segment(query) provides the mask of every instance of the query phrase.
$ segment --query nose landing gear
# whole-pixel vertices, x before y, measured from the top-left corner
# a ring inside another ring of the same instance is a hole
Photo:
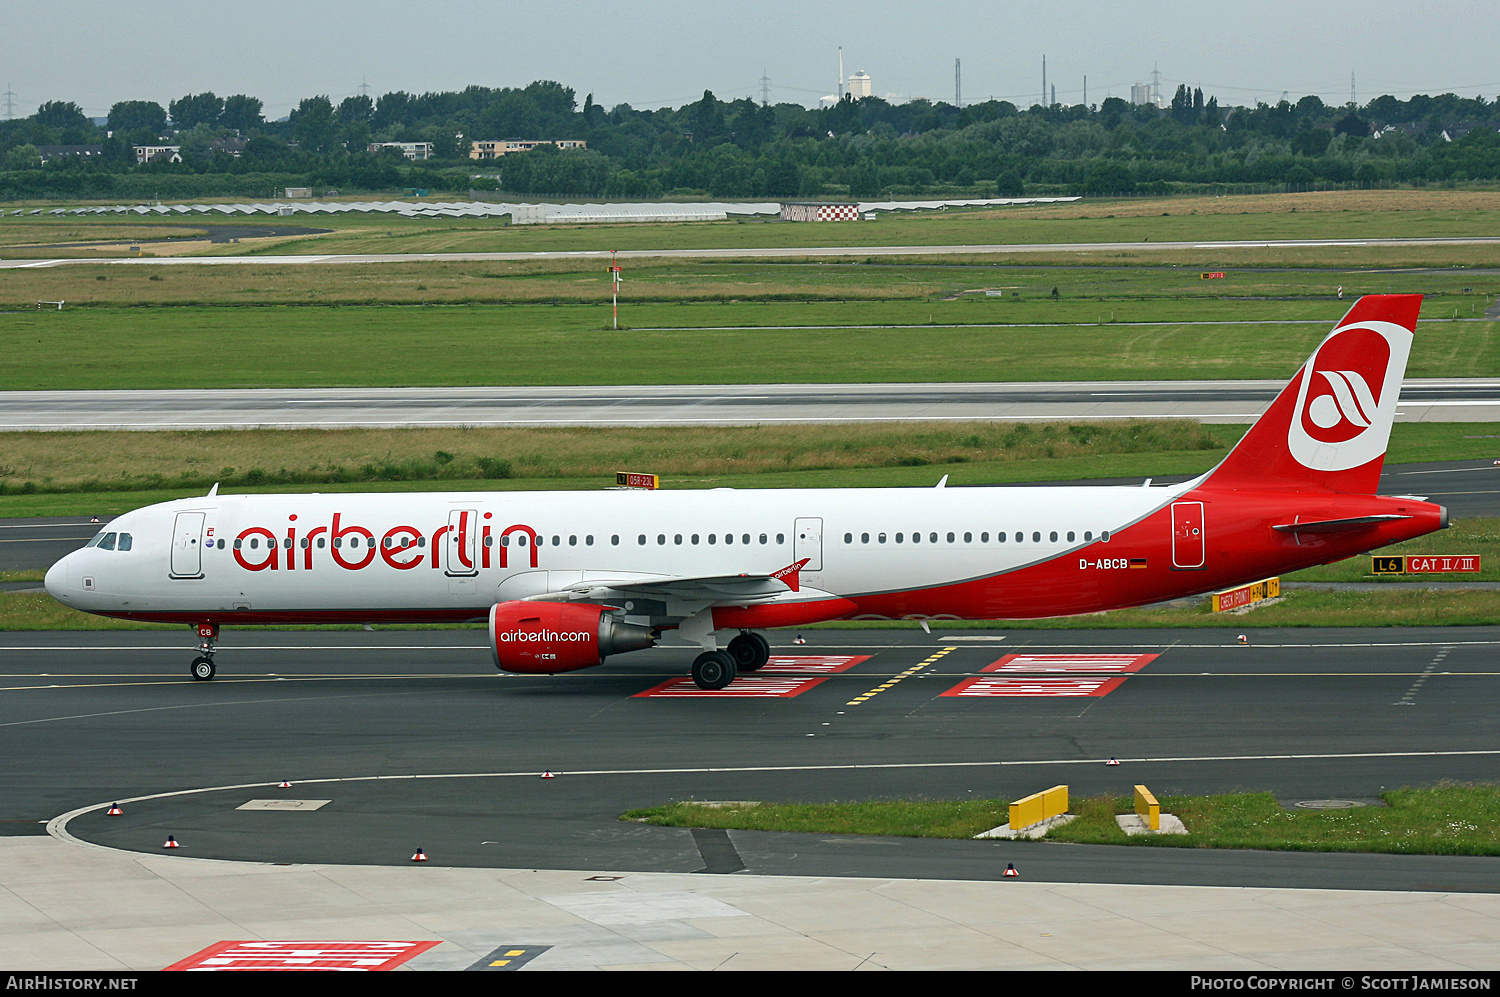
[[[213,679],[216,673],[216,668],[213,657],[218,635],[218,624],[211,622],[202,622],[197,625],[197,634],[199,638],[199,656],[194,659],[190,667],[190,674],[194,680],[205,681]]]

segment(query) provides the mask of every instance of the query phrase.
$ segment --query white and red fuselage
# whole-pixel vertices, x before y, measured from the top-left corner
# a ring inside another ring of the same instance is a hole
[[[1362,298],[1224,462],[1199,480],[1167,487],[1010,487],[378,494],[218,495],[153,505],[115,518],[89,547],[64,557],[47,575],[48,592],[71,607],[103,615],[213,627],[223,624],[434,622],[489,619],[497,665],[521,671],[561,671],[598,663],[604,654],[641,647],[666,630],[713,650],[716,634],[837,619],[910,618],[1020,619],[1095,612],[1201,593],[1345,557],[1431,532],[1447,524],[1443,508],[1416,498],[1374,495],[1420,301],[1418,295]]]

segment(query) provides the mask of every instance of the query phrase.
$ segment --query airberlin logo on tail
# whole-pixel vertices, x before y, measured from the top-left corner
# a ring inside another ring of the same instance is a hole
[[[1412,336],[1408,330],[1394,323],[1371,321],[1342,327],[1331,332],[1302,370],[1297,403],[1287,436],[1290,453],[1303,465],[1314,470],[1337,471],[1361,466],[1385,453]]]

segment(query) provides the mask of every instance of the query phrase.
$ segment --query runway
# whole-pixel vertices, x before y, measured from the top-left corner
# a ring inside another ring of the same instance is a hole
[[[268,428],[737,425],[885,421],[1043,421],[1081,419],[1185,418],[1203,422],[1249,423],[1258,418],[1285,382],[1253,381],[1050,382],[1030,383],[672,385],[581,387],[370,388],[124,391],[0,391],[0,431],[67,430],[190,430]],[[1398,422],[1500,422],[1500,379],[1488,378],[1410,379],[1403,384]]]
[[[596,967],[640,959],[697,966],[725,948],[764,960],[769,938],[739,935],[756,918],[778,924],[784,968],[808,968],[835,936],[894,956],[894,935],[927,939],[906,965],[981,968],[1054,966],[1188,968],[1352,965],[1457,968],[1494,967],[1493,928],[1500,923],[1500,863],[1491,858],[1246,852],[697,831],[620,822],[623,810],[674,800],[1015,797],[1065,782],[1075,798],[1147,785],[1158,795],[1267,789],[1286,805],[1321,799],[1370,804],[1387,787],[1493,778],[1500,716],[1474,706],[1500,694],[1499,639],[1487,629],[1252,631],[1245,647],[1228,631],[951,631],[926,635],[916,629],[817,631],[805,646],[774,636],[796,694],[671,697],[660,686],[686,674],[685,651],[662,648],[614,658],[601,668],[557,677],[495,674],[479,631],[226,633],[214,682],[189,681],[185,633],[0,634],[0,750],[13,762],[0,771],[0,848],[54,854],[132,893],[144,881],[177,883],[151,909],[187,890],[207,933],[147,916],[133,933],[99,933],[95,951],[151,953],[156,968],[221,938],[248,937],[226,915],[261,923],[251,937],[438,937],[452,958],[526,940]],[[1156,654],[1103,696],[949,696],[1007,654]],[[19,952],[22,911],[48,909],[25,945],[90,937],[81,906],[57,920],[51,898],[0,910],[0,944]],[[1371,890],[1403,891],[1407,910],[1445,909],[1442,938],[1397,940],[1364,918],[1391,902]],[[1141,925],[1190,898],[1196,924],[1170,933]],[[30,866],[0,862],[0,889],[36,897]],[[1005,865],[1019,869],[1031,910],[1012,910]],[[256,903],[244,888],[272,883],[282,873],[281,903]],[[73,841],[139,854],[131,877],[112,859]],[[1039,930],[1068,937],[1067,954],[1037,952]],[[111,908],[90,891],[88,922],[116,924]],[[1304,923],[1308,908],[1338,909],[1337,927]],[[920,882],[925,901],[889,907],[891,897]],[[528,904],[491,909],[491,898],[519,890]],[[977,940],[949,951],[930,932]],[[451,916],[478,903],[490,919]],[[406,927],[371,929],[372,913]],[[829,672],[826,658],[860,659]],[[1202,931],[1223,944],[1211,955]],[[430,865],[411,868],[418,847]]]
[[[1035,253],[1133,252],[1239,249],[1285,249],[1325,247],[1410,247],[1490,245],[1500,242],[1498,237],[1440,237],[1409,239],[1348,239],[1059,243],[914,246],[845,245],[841,246],[615,250],[361,254],[336,254],[148,257],[109,259],[37,259],[0,261],[0,269],[46,268],[78,264],[136,266],[231,265],[321,265],[432,262],[486,262],[569,259],[605,261],[657,258],[696,259],[744,259],[913,257],[940,255],[1009,255]]]

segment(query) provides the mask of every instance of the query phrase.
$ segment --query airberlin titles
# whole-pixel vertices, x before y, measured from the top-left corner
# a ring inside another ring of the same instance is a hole
[[[321,553],[326,551],[333,564],[347,570],[361,570],[373,564],[377,554],[384,563],[400,571],[419,567],[426,561],[430,568],[477,568],[489,568],[497,536],[499,546],[498,567],[507,568],[511,543],[529,548],[529,566],[538,567],[538,532],[526,524],[512,524],[494,533],[493,512],[455,511],[455,520],[426,533],[410,524],[387,528],[377,542],[375,533],[364,525],[345,523],[342,512],[333,512],[330,524],[303,528],[297,514],[291,514],[281,537],[267,526],[251,526],[241,531],[232,542],[233,559],[245,570],[312,570],[324,561]],[[452,537],[453,562],[445,564],[442,554],[443,537]],[[214,544],[213,526],[204,533],[207,544]]]

